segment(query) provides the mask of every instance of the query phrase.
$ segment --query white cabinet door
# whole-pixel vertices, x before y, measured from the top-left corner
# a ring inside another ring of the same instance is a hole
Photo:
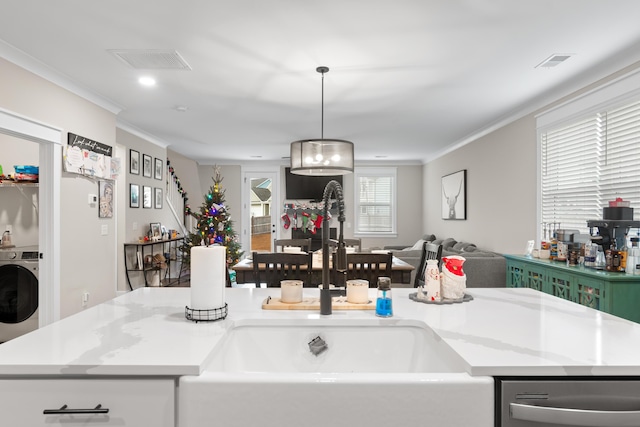
[[[90,426],[136,426],[175,427],[175,382],[170,379],[106,379],[49,380],[13,379],[0,381],[0,425],[16,427]]]

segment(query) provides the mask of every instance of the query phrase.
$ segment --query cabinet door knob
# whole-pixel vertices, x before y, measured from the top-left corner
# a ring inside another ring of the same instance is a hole
[[[98,404],[95,408],[89,409],[70,409],[66,404],[58,409],[45,409],[42,414],[105,414],[109,412],[109,408],[102,408],[102,404]]]

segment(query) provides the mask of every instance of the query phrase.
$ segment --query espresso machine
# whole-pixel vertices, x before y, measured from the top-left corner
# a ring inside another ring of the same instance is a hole
[[[631,229],[640,229],[640,221],[633,221],[633,208],[629,207],[605,207],[603,210],[603,220],[588,220],[587,225],[590,229],[591,238],[592,242],[602,246],[605,250],[611,246],[615,240],[617,248],[622,248],[625,244],[625,239]],[[594,234],[594,229],[597,229],[597,234]]]

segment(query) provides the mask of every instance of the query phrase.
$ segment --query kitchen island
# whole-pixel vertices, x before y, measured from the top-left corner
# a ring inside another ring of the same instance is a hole
[[[417,303],[407,297],[415,289],[393,289],[394,318],[376,319],[373,310],[334,310],[331,316],[320,316],[319,312],[306,310],[262,310],[261,305],[268,296],[277,297],[280,289],[225,289],[229,316],[222,321],[193,323],[185,318],[185,308],[190,302],[190,290],[186,288],[142,288],[0,345],[0,412],[11,421],[7,425],[45,425],[45,421],[26,423],[25,413],[32,410],[41,419],[43,408],[54,409],[67,393],[70,399],[77,397],[81,402],[72,406],[108,406],[102,400],[114,396],[122,398],[122,412],[117,421],[126,425],[138,425],[129,418],[141,414],[145,425],[176,426],[178,409],[173,404],[179,400],[179,377],[197,377],[206,370],[227,330],[240,323],[278,320],[293,323],[320,318],[330,321],[370,321],[385,325],[403,321],[421,321],[456,354],[470,377],[576,377],[640,376],[640,325],[611,315],[530,289],[468,289],[473,301],[458,304],[438,305]],[[304,296],[316,296],[318,289],[304,289]],[[146,410],[154,413],[158,417],[152,420]],[[370,298],[375,297],[376,289],[370,289]],[[93,398],[92,392],[102,397]]]

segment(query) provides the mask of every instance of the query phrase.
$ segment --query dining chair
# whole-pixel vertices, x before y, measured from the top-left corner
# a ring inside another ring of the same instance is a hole
[[[359,279],[364,279],[369,281],[369,287],[377,287],[377,282],[379,277],[392,277],[392,261],[393,257],[391,253],[348,253],[346,257],[347,259],[347,265],[346,280]],[[332,265],[332,279],[336,282],[338,275],[335,265]]]
[[[423,244],[422,249],[421,259],[417,270],[416,271],[414,282],[414,287],[424,286],[424,277],[426,266],[428,260],[438,260],[438,267],[440,268],[442,252],[442,245],[429,242],[425,241]]]
[[[254,252],[252,256],[254,282],[256,287],[280,287],[280,281],[285,280],[302,280],[303,284],[308,284],[311,272],[311,267],[312,253],[262,253]]]
[[[361,246],[361,239],[357,238],[353,238],[347,239],[343,239],[343,240],[347,248],[354,248],[356,253],[357,252],[361,252],[362,251]],[[338,240],[334,239],[330,239],[329,244],[330,248],[337,248],[338,244]]]
[[[274,252],[285,252],[285,247],[300,247],[302,252],[310,252],[312,245],[312,238],[307,238],[305,239],[274,239]]]

